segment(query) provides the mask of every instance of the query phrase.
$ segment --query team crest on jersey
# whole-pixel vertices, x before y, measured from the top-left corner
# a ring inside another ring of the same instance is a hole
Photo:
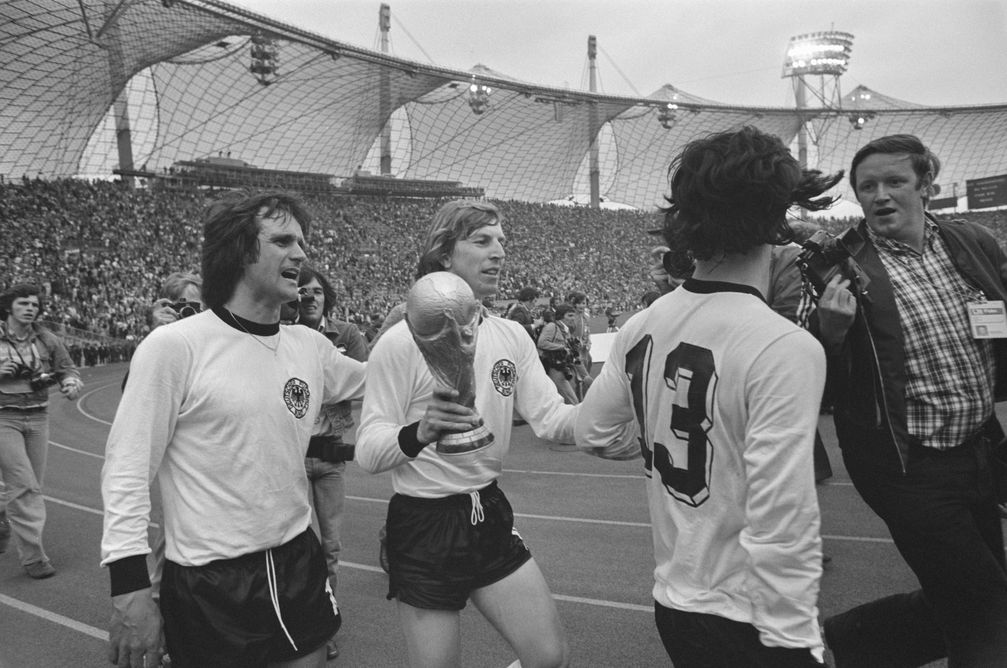
[[[285,383],[283,394],[284,401],[289,411],[297,418],[302,418],[306,413],[309,405],[310,393],[307,383],[301,379],[295,378],[291,378]]]
[[[501,359],[496,362],[493,367],[491,376],[493,384],[498,393],[505,397],[509,396],[513,393],[514,387],[517,381],[517,373],[515,364],[511,361],[506,359]]]

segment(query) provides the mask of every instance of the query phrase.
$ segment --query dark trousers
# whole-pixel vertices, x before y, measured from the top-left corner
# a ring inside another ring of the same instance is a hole
[[[880,599],[825,620],[826,643],[834,653],[837,668],[858,668],[919,666],[947,655],[949,668],[1006,666],[1007,662],[1007,588],[1001,522],[996,506],[989,458],[990,441],[980,437],[949,451],[941,452],[920,446],[911,447],[905,473],[877,466],[865,455],[870,449],[844,449],[844,462],[855,486],[868,505],[886,522],[897,548],[918,579],[922,590]],[[870,447],[892,447],[888,444],[874,443]]]
[[[655,618],[660,637],[675,668],[797,668],[820,667],[809,649],[767,647],[760,642],[758,631],[753,625],[735,621],[715,615],[687,612],[665,607],[655,602]]]

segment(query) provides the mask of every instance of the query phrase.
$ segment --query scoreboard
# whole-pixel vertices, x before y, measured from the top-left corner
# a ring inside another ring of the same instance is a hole
[[[1007,206],[1007,174],[1002,175],[968,180],[966,181],[968,210],[996,207]]]

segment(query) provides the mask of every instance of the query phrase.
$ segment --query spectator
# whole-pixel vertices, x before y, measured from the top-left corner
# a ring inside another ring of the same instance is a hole
[[[350,401],[346,400],[333,404],[323,405],[315,422],[305,460],[305,467],[311,486],[312,499],[329,576],[331,591],[336,593],[343,517],[345,504],[345,477],[346,462],[354,458],[354,446],[344,441],[344,434],[354,426]],[[365,340],[355,325],[333,318],[336,308],[336,294],[327,278],[309,266],[303,266],[298,279],[299,291],[299,324],[318,330],[343,354],[360,362],[367,361],[368,349]],[[336,659],[340,653],[334,637],[327,642],[326,659]],[[337,620],[341,627],[342,617],[337,606]]]
[[[524,327],[533,340],[536,339],[533,327],[534,319],[532,312],[535,302],[539,295],[539,291],[533,287],[525,287],[520,290],[518,294],[517,300],[507,314],[508,318],[517,322]]]
[[[576,316],[574,306],[565,303],[557,305],[554,311],[554,320],[545,323],[537,339],[537,345],[541,359],[549,377],[556,386],[557,390],[567,404],[576,405],[580,400],[574,386],[576,377],[575,362],[576,355],[571,344],[572,336],[570,330]]]
[[[575,290],[567,295],[566,302],[574,307],[574,316],[569,324],[570,332],[569,343],[574,355],[572,364],[575,377],[573,383],[579,399],[583,398],[593,379],[591,372],[593,364],[590,352],[591,348],[589,314],[588,309],[588,299],[585,293]]]
[[[65,347],[50,331],[35,323],[43,308],[40,288],[32,284],[18,283],[0,295],[0,427],[0,479],[7,490],[0,486],[0,552],[5,551],[10,535],[14,535],[21,566],[31,578],[40,579],[51,577],[56,571],[43,547],[42,536],[46,515],[42,489],[48,445],[48,404],[50,387],[56,383],[66,399],[75,400],[83,386],[78,372]]]

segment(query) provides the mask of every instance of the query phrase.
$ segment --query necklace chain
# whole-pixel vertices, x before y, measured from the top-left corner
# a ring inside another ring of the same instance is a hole
[[[275,357],[280,343],[279,338],[278,338],[275,346],[270,346],[258,337],[245,328],[233,313],[226,309],[225,309],[231,317],[233,321],[240,329],[253,338],[258,343],[274,354]]]

